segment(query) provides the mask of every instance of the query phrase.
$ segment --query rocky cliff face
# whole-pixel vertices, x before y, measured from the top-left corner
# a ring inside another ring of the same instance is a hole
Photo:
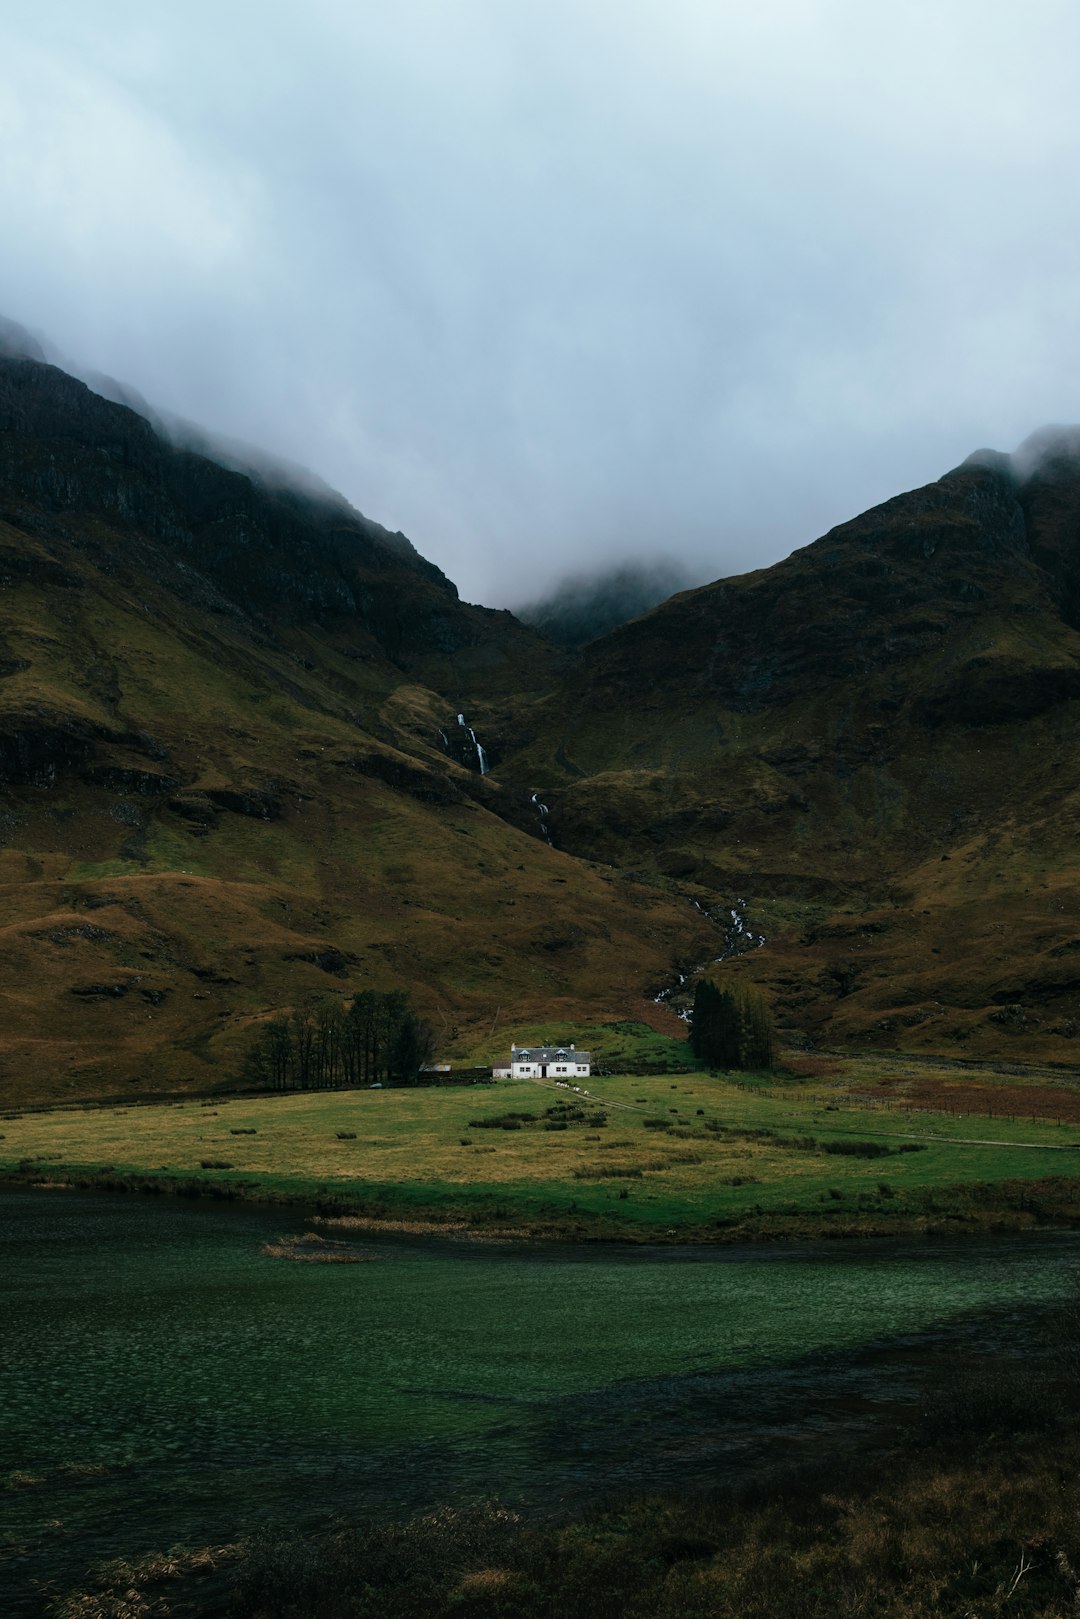
[[[440,569],[420,556],[409,541],[362,516],[341,499],[241,472],[169,443],[145,418],[126,406],[105,398],[42,359],[15,352],[0,344],[0,513],[9,523],[44,542],[77,545],[104,566],[122,567],[121,551],[137,548],[131,566],[164,577],[177,595],[187,593],[270,627],[309,624],[373,639],[384,656],[405,668],[422,669],[433,659],[468,655],[494,665],[550,663],[550,650],[508,614],[466,607]],[[103,544],[94,525],[108,532]]]
[[[49,363],[27,336],[8,324],[0,333],[0,587],[50,593],[50,607],[69,626],[104,580],[126,590],[161,617],[210,616],[254,649],[272,649],[303,669],[316,667],[296,641],[315,633],[339,665],[331,691],[308,692],[302,701],[333,708],[371,684],[392,685],[407,673],[435,685],[445,681],[455,702],[478,678],[484,690],[521,683],[552,662],[552,650],[510,616],[461,604],[454,586],[405,539],[364,518],[338,497],[322,496],[244,474],[169,443],[136,411],[99,395]],[[138,724],[125,724],[106,688],[120,689],[115,669],[106,674],[112,648],[100,645],[79,675],[105,703],[92,712],[39,691],[24,705],[18,695],[34,689],[35,676],[8,684],[0,701],[0,780],[39,782],[94,755],[96,742],[141,750]],[[40,665],[41,655],[18,655],[0,625],[0,681]],[[87,647],[71,642],[76,658]]]

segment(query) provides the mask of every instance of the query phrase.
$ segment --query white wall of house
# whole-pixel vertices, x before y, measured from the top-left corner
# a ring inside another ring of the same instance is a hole
[[[516,1062],[511,1065],[512,1076],[516,1078],[541,1078],[545,1070],[547,1077],[562,1077],[571,1078],[588,1077],[590,1073],[590,1064],[575,1063],[567,1062],[550,1062],[545,1064]]]

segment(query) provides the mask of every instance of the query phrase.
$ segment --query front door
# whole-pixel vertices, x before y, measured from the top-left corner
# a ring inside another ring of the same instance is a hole
[[[541,1077],[546,1079],[548,1074],[548,1070],[546,1065],[541,1065]]]

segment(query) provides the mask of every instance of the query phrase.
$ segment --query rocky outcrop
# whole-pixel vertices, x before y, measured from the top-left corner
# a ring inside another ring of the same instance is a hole
[[[0,503],[21,522],[42,513],[93,515],[130,527],[177,550],[177,556],[207,576],[245,611],[323,620],[341,613],[379,621],[379,576],[409,575],[453,599],[457,593],[438,569],[418,556],[402,535],[392,535],[339,502],[284,488],[271,488],[198,454],[171,446],[136,411],[103,398],[67,374],[31,358],[0,357]]]
[[[130,767],[104,764],[90,766],[82,772],[82,780],[93,786],[99,786],[116,793],[147,797],[167,796],[175,791],[179,784],[175,778],[155,772],[149,772]]]
[[[167,758],[167,750],[149,733],[118,730],[95,724],[75,715],[16,712],[0,718],[0,785],[50,787],[60,776],[79,771],[87,783],[142,795],[172,792],[177,783],[167,776],[110,764],[91,764],[103,744],[161,762]]]
[[[219,809],[247,818],[265,821],[274,821],[280,819],[282,812],[282,804],[279,796],[268,788],[252,788],[243,790],[223,789],[210,789],[205,795],[212,805]]]
[[[59,774],[76,769],[92,756],[95,748],[92,736],[69,725],[16,719],[0,728],[0,784],[11,786],[51,786]]]
[[[340,767],[379,781],[422,802],[440,805],[449,805],[464,802],[466,796],[459,786],[444,772],[439,773],[416,765],[401,755],[370,749],[338,760]]]

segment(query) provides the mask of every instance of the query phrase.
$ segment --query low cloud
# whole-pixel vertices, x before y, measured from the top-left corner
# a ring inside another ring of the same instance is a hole
[[[883,9],[848,0],[765,0],[753,7],[636,0],[468,0],[357,8],[339,0],[147,7],[128,0],[13,0],[0,20],[0,206],[5,223],[0,310],[48,336],[81,372],[117,376],[158,409],[310,468],[377,521],[402,529],[473,598],[500,605],[540,598],[568,571],[664,554],[701,578],[763,565],[879,499],[939,475],[980,443],[1016,445],[1040,422],[1080,416],[1075,266],[1080,230],[1074,83],[1080,13],[1064,0],[1035,0],[1022,11],[961,1]]]
[[[564,646],[578,648],[651,609],[675,593],[706,581],[707,577],[678,561],[667,558],[648,561],[626,561],[592,572],[576,572],[560,579],[543,599],[514,606],[518,616]]]

